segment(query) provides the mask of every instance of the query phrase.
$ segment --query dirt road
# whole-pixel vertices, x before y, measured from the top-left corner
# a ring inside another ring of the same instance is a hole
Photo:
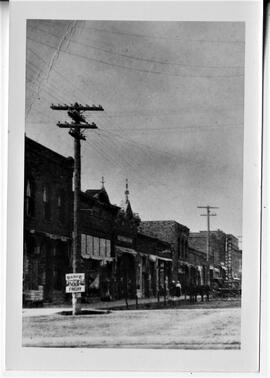
[[[143,348],[165,348],[188,349],[240,349],[240,318],[241,308],[228,308],[193,308],[183,309],[147,310],[114,311],[110,314],[98,315],[65,316],[58,314],[53,314],[42,316],[24,316],[23,321],[23,345],[34,347],[95,347],[132,348],[136,347]]]

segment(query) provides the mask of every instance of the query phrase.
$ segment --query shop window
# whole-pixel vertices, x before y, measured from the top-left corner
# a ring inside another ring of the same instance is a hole
[[[91,235],[81,234],[81,254],[83,258],[100,257],[98,258],[102,259],[106,257],[111,257],[111,242],[110,240],[92,236]]]
[[[106,255],[106,243],[105,239],[101,238],[100,241],[100,255],[101,257],[105,257]]]
[[[111,241],[106,239],[105,241],[106,243],[106,252],[105,256],[108,257],[112,256],[111,255]]]
[[[44,186],[43,189],[42,197],[43,203],[44,213],[44,217],[46,220],[50,220],[51,218],[51,214],[50,191],[48,186]]]
[[[93,245],[94,241],[92,240],[94,240],[92,236],[91,235],[87,235],[86,243],[87,245],[87,254],[91,256],[92,255],[93,255],[94,248]]]
[[[94,246],[93,255],[96,256],[100,256],[100,250],[99,243],[99,239],[98,237],[94,237]]]
[[[29,216],[34,216],[34,185],[32,180],[28,179],[26,185],[26,215]]]

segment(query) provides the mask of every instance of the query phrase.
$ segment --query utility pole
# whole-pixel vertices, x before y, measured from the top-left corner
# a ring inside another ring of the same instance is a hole
[[[207,253],[206,257],[208,269],[207,276],[207,284],[209,284],[210,283],[209,268],[210,247],[210,216],[216,216],[216,214],[215,213],[211,213],[211,209],[218,209],[218,207],[211,206],[207,205],[208,206],[197,206],[197,208],[204,209],[206,209],[206,214],[201,214],[201,216],[206,216],[207,218]],[[213,250],[213,266],[214,264],[214,252]]]
[[[60,128],[69,128],[69,133],[74,139],[74,216],[73,239],[72,268],[74,273],[78,273],[80,257],[81,241],[79,226],[79,200],[81,188],[81,140],[87,140],[84,134],[84,130],[89,129],[97,129],[97,125],[94,123],[89,124],[84,117],[83,112],[88,111],[103,111],[103,108],[100,104],[99,106],[93,105],[91,106],[78,104],[77,102],[69,105],[66,104],[62,105],[57,105],[51,104],[51,110],[60,110],[67,111],[68,116],[73,120],[70,123],[66,122],[62,123],[58,121],[57,126]],[[77,315],[80,310],[80,305],[76,293],[72,292],[72,311],[73,315]]]

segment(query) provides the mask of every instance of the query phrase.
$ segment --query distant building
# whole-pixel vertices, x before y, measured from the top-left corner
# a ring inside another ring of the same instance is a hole
[[[233,249],[232,254],[232,279],[242,281],[242,250],[237,249]]]
[[[239,248],[239,244],[238,239],[234,236],[228,233],[227,238],[226,260],[226,265],[228,266],[227,277],[228,280],[236,280],[241,281],[242,277],[242,252]]]
[[[203,254],[200,250],[190,249],[188,244],[189,228],[173,220],[160,220],[158,221],[144,221],[140,223],[139,230],[144,234],[155,237],[167,242],[171,245],[172,253],[172,279],[175,281],[180,280],[183,287],[191,285],[201,285],[205,284],[206,271],[206,260]]]
[[[220,230],[210,231],[210,250],[208,258],[210,267],[210,279],[221,279],[226,280],[233,279],[233,276],[238,277],[240,276],[242,254],[238,246],[238,239],[234,236],[226,233]],[[201,231],[199,232],[191,232],[189,235],[189,243],[190,247],[202,252],[206,255],[207,253],[207,231]]]

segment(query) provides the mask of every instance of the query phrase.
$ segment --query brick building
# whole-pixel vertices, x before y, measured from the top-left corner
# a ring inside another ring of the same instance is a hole
[[[242,279],[242,250],[237,249],[233,249],[232,254],[232,279],[241,281]]]
[[[138,266],[139,268],[137,282],[137,289],[139,290],[142,297],[146,297],[157,296],[158,293],[164,293],[164,289],[168,290],[168,286],[172,278],[172,260],[171,245],[168,243],[153,237],[148,236],[141,233],[137,233],[136,248],[138,255]]]
[[[225,263],[228,268],[226,278],[230,280],[236,280],[241,281],[242,277],[242,252],[239,248],[239,244],[238,240],[234,235],[228,234],[227,237],[227,242],[225,258]]]
[[[176,280],[180,279],[184,285],[188,284],[190,276],[188,258],[188,250],[189,252],[188,243],[189,229],[185,226],[175,221],[171,220],[161,220],[159,221],[144,221],[140,223],[139,230],[143,233],[147,235],[155,237],[167,242],[171,245],[172,255],[172,279],[176,281]]]
[[[72,210],[72,193],[73,159],[64,157],[54,152],[34,141],[26,137],[25,142],[25,190],[24,201],[24,229],[23,292],[25,302],[35,297],[49,302],[56,298],[61,303],[65,298],[65,273],[70,270],[72,226],[70,214]]]
[[[210,250],[209,254],[210,276],[210,280],[217,279],[221,279],[223,280],[233,278],[233,275],[238,276],[240,275],[242,254],[238,246],[238,239],[234,236],[226,233],[220,230],[210,231]],[[189,243],[190,247],[202,252],[206,255],[207,251],[207,231],[201,231],[199,232],[194,232],[189,234]],[[233,265],[233,272],[234,273],[230,272]],[[230,273],[228,278],[228,272]]]
[[[81,250],[80,271],[85,272],[85,281],[86,291],[82,296],[84,301],[88,302],[92,300],[96,297],[101,298],[109,297],[114,295],[114,290],[113,279],[115,275],[114,250],[114,220],[116,215],[119,210],[117,206],[111,204],[107,193],[103,185],[101,189],[89,190],[80,193],[80,221],[81,243]]]

